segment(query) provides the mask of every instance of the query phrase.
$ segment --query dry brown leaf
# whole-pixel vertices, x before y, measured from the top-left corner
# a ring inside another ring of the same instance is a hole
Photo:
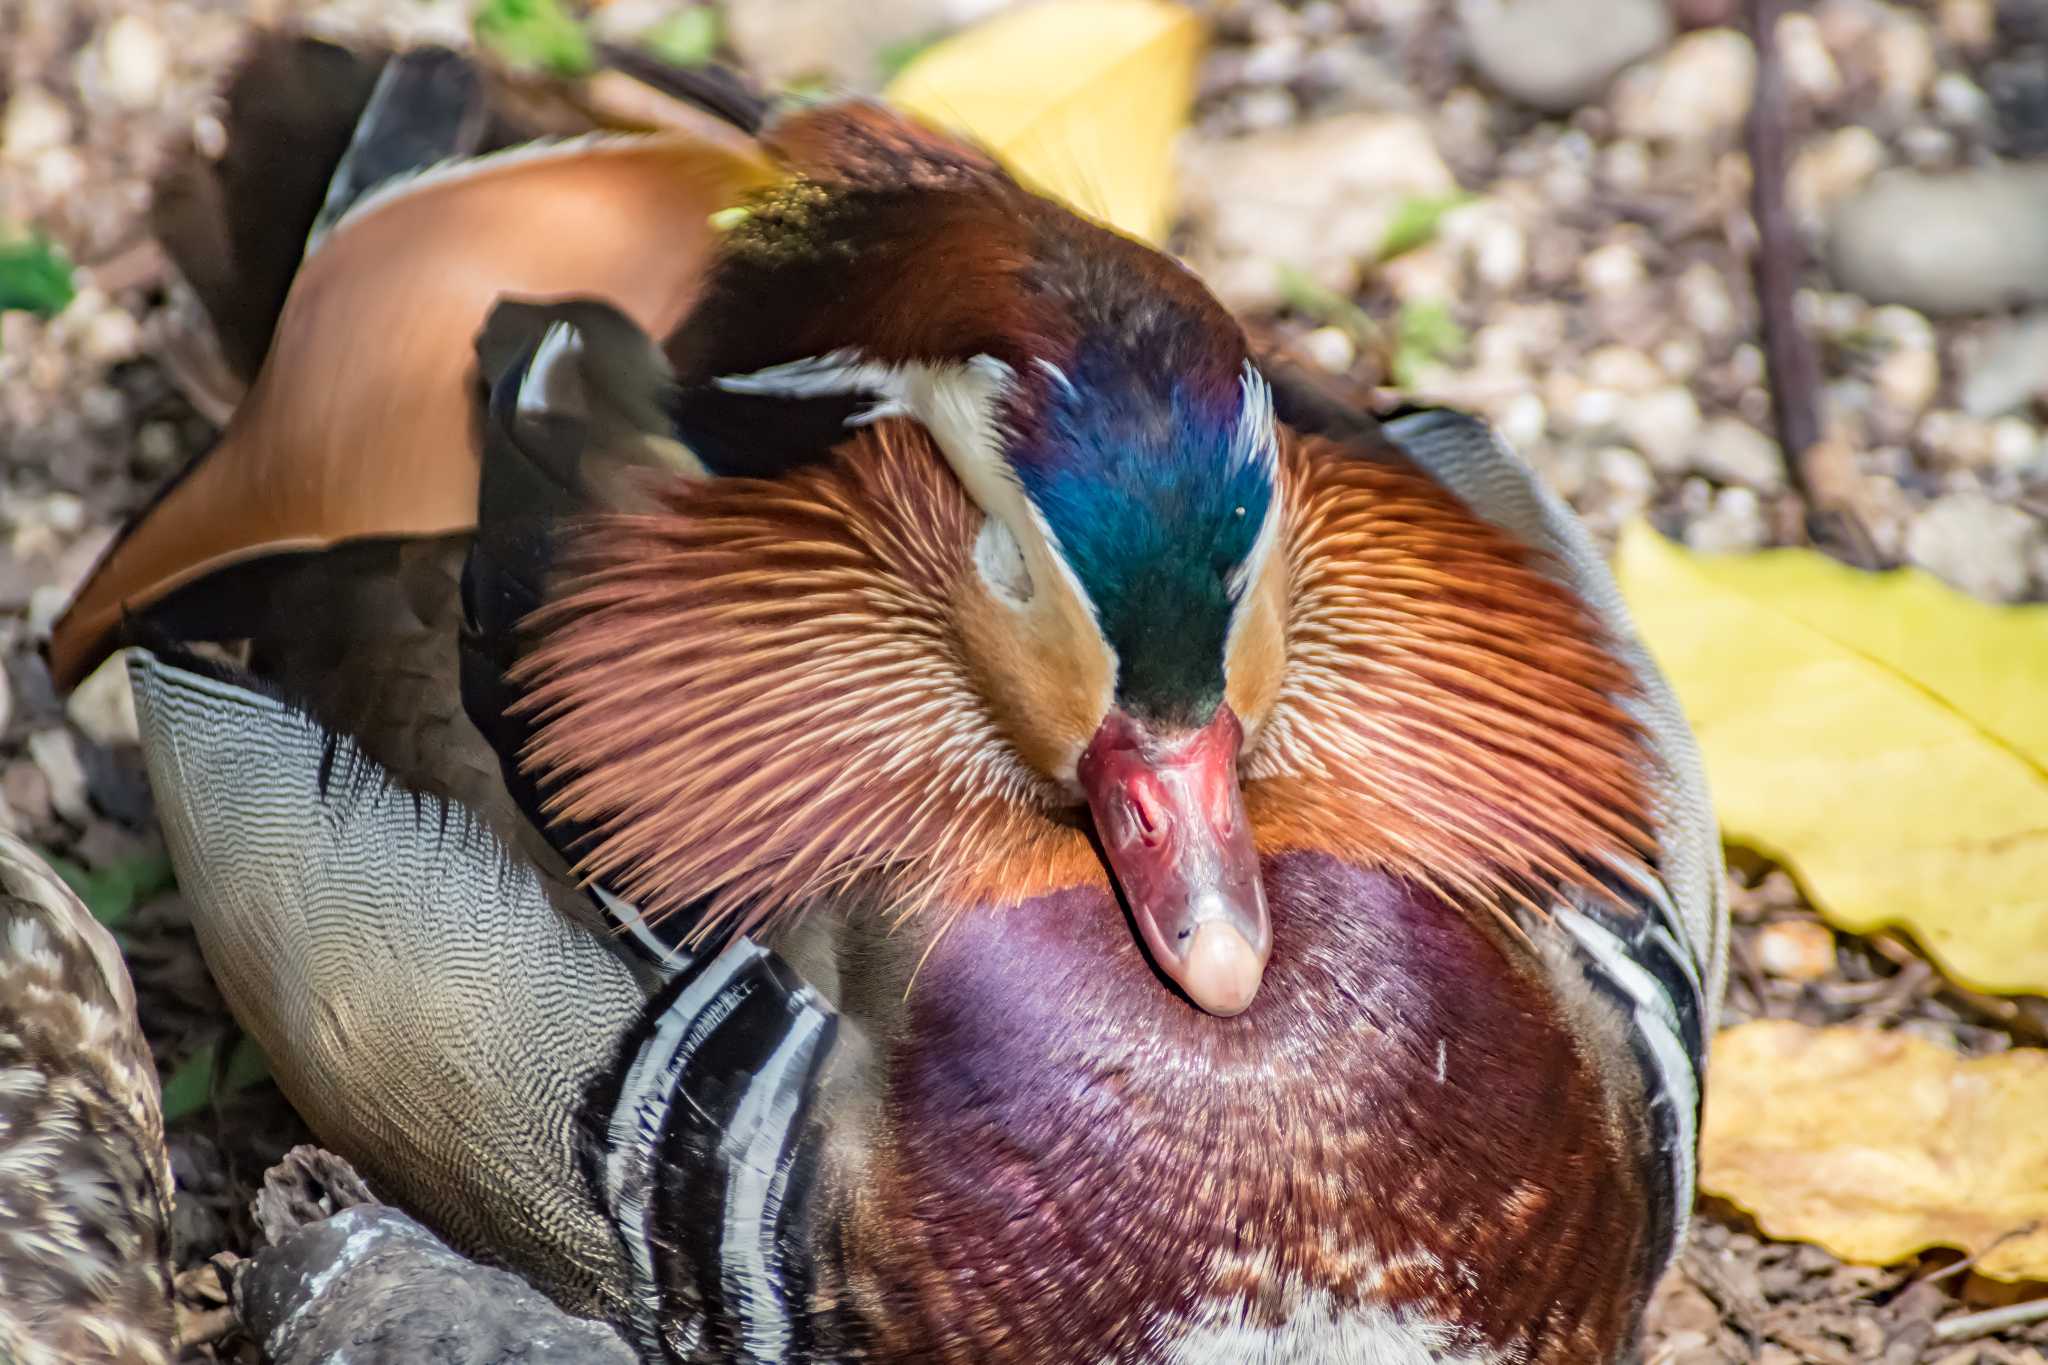
[[[1771,1237],[1814,1242],[1849,1261],[1894,1263],[1937,1245],[1983,1254],[1978,1273],[2002,1280],[2048,1279],[2048,1050],[2027,1048],[1973,1060],[1909,1035],[1847,1027],[1819,1029],[1787,1021],[1759,1021],[1725,1031],[1715,1041],[1709,1075],[1701,1155],[1701,1189],[1742,1206]]]

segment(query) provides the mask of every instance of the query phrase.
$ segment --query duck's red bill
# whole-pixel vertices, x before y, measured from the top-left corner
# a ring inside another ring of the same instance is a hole
[[[1228,706],[1221,706],[1206,728],[1163,736],[1118,710],[1109,713],[1077,766],[1108,861],[1154,962],[1197,1006],[1217,1015],[1235,1015],[1249,1006],[1258,988],[1271,947],[1270,920],[1236,767],[1243,731]]]

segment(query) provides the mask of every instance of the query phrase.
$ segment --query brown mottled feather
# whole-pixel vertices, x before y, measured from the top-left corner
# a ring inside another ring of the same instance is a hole
[[[15,1365],[165,1365],[172,1357],[173,1325],[169,1270],[171,1173],[163,1142],[155,1069],[137,1023],[132,985],[112,937],[31,850],[11,835],[0,834],[0,1357]]]

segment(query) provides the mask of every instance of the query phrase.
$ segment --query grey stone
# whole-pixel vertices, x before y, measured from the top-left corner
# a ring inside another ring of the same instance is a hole
[[[1322,287],[1348,294],[1356,287],[1363,265],[1376,259],[1392,219],[1403,203],[1419,196],[1442,196],[1458,188],[1423,119],[1405,114],[1366,112],[1339,116],[1239,138],[1193,140],[1185,146],[1181,177],[1191,229],[1190,262],[1226,303],[1241,309],[1271,308],[1283,301],[1282,267],[1300,269]]]
[[[1787,470],[1783,454],[1777,442],[1740,419],[1720,416],[1706,423],[1693,450],[1691,467],[1721,484],[1746,486],[1760,492],[1778,492],[1786,486]]]
[[[1672,34],[1671,16],[1661,0],[1458,0],[1457,13],[1475,64],[1489,82],[1515,99],[1546,112],[1567,112],[1597,97],[1620,70],[1665,46]]]
[[[74,738],[68,730],[55,728],[36,732],[28,737],[27,746],[29,755],[48,783],[51,804],[58,813],[76,824],[84,824],[91,816],[88,781]]]
[[[1626,136],[1670,144],[1703,144],[1733,134],[1749,112],[1755,76],[1755,50],[1748,37],[1731,29],[1711,29],[1684,35],[1656,60],[1637,65],[1616,82],[1611,99],[1618,131]]]
[[[1957,398],[1962,410],[1975,417],[1990,418],[2018,409],[2038,395],[2048,392],[2048,310],[2005,321],[1957,348]]]
[[[2026,591],[2031,577],[2030,561],[2045,539],[2041,522],[2018,508],[2003,505],[1978,492],[1960,492],[1937,499],[1914,519],[1906,534],[1905,547],[1908,558],[1962,591],[1991,602],[2018,600]]]
[[[67,717],[89,738],[100,745],[134,744],[139,742],[139,729],[127,667],[123,658],[116,654],[107,660],[72,691],[65,704]]]
[[[234,1296],[238,1314],[271,1365],[631,1365],[635,1355],[609,1326],[570,1317],[510,1272],[483,1267],[458,1255],[408,1216],[385,1205],[361,1203],[305,1227],[247,1261],[236,1277]]]
[[[1902,168],[1879,173],[1861,190],[1840,202],[1830,217],[1827,252],[1830,270],[1841,287],[1875,302],[1901,303],[1937,317],[1993,310],[2018,302],[2048,300],[2048,164],[2003,163],[1956,172],[1929,172]]]

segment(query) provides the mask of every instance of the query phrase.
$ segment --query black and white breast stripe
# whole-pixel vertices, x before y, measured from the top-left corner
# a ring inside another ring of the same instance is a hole
[[[642,1349],[657,1359],[780,1362],[809,1359],[812,1343],[807,1301],[811,1283],[807,1205],[822,1135],[813,1104],[838,1031],[835,1012],[775,954],[742,937],[717,954],[685,964],[653,1002],[622,1050],[617,1096],[606,1129],[598,1179],[636,1275],[632,1319]]]
[[[1591,987],[1621,1010],[1630,1024],[1631,1049],[1645,1080],[1652,1137],[1663,1187],[1651,1201],[1656,1243],[1663,1245],[1665,1264],[1680,1249],[1695,1194],[1702,1079],[1705,1063],[1703,1030],[1704,1006],[1698,968],[1664,917],[1676,912],[1657,904],[1670,898],[1646,876],[1618,873],[1603,880],[1643,912],[1632,916],[1589,900],[1556,909],[1555,920],[1570,936]]]

